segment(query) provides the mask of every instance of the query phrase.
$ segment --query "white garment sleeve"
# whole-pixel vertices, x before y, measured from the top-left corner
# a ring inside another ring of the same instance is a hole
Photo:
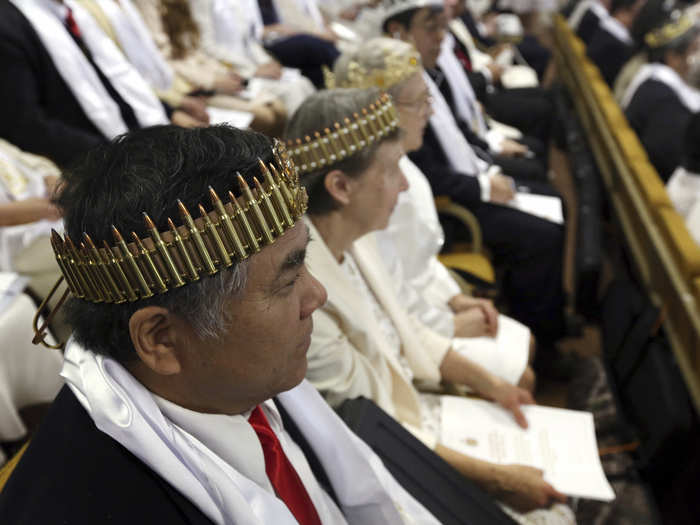
[[[481,193],[481,198],[482,202],[489,202],[491,197],[491,189],[490,172],[482,172],[477,175],[479,181]]]

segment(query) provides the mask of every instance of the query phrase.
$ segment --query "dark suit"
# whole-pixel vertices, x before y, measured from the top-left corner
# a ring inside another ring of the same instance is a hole
[[[459,118],[455,110],[455,94],[440,69],[437,68],[428,72],[438,85],[443,96],[450,107],[460,129],[467,140],[482,157],[490,163],[500,166],[506,174],[520,180],[531,182],[538,181],[543,188],[547,188],[546,177],[546,168],[542,162],[536,158],[512,157],[494,153],[489,147],[488,143],[475,132],[468,123]],[[534,138],[525,136],[519,141],[527,146],[537,155],[543,155],[544,147],[541,142]]]
[[[562,265],[564,232],[561,226],[508,207],[482,202],[480,196],[480,186],[477,178],[451,168],[446,156],[430,124],[425,130],[423,147],[408,155],[420,168],[426,176],[435,195],[448,195],[456,202],[469,208],[479,220],[484,242],[491,253],[495,264],[504,270],[502,291],[510,306],[509,314],[530,327],[540,343],[547,346],[564,334],[563,314]],[[445,234],[451,235],[448,227]]]
[[[618,39],[603,27],[599,26],[592,35],[587,45],[587,54],[591,61],[596,64],[599,69],[602,76],[608,85],[612,88],[615,80],[620,71],[625,64],[634,55],[634,46]]]
[[[65,165],[78,156],[106,139],[88,118],[58,71],[38,36],[29,22],[8,0],[0,0],[0,100],[0,136],[24,150],[48,157],[60,165]]]
[[[106,434],[97,429],[93,421],[68,387],[64,386],[0,496],[0,522],[5,525],[20,524],[64,523],[89,525],[107,523],[122,524],[157,523],[199,525],[212,525],[212,521],[179,492],[126,449]]]
[[[673,89],[661,81],[650,79],[643,83],[637,90],[625,112],[629,123],[636,132],[645,148],[651,162],[657,170],[665,183],[675,170],[682,162],[685,130],[691,117],[692,113],[681,101]]]
[[[577,36],[584,42],[588,43],[594,34],[599,28],[601,20],[594,10],[589,8],[582,16],[576,31]]]

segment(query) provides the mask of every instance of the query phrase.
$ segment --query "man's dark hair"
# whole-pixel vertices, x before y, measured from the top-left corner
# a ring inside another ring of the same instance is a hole
[[[418,7],[405,10],[393,15],[385,20],[382,25],[382,30],[384,33],[388,33],[388,27],[391,22],[397,22],[405,28],[410,29],[412,25],[416,13],[426,7]],[[439,6],[427,6],[430,10],[430,16],[433,16],[439,13],[443,12],[444,8]]]
[[[271,139],[261,134],[225,126],[189,129],[172,126],[158,126],[131,132],[91,151],[63,174],[63,182],[54,200],[63,213],[66,231],[77,242],[85,231],[100,245],[103,239],[113,246],[111,226],[115,225],[125,237],[134,231],[142,238],[148,236],[142,214],[147,212],[161,232],[168,229],[167,218],[171,217],[176,224],[181,223],[177,205],[179,198],[192,213],[201,202],[209,210],[208,187],[212,186],[222,199],[231,191],[238,195],[237,171],[249,182],[259,173],[258,158],[266,162],[272,161]],[[74,330],[74,338],[85,347],[123,362],[136,359],[128,328],[129,319],[136,310],[151,305],[161,306],[187,320],[201,337],[216,337],[221,321],[221,313],[216,311],[224,300],[221,289],[227,289],[229,295],[240,289],[245,264],[238,264],[211,277],[202,275],[198,281],[150,298],[122,304],[93,303],[73,297],[66,305],[67,320]]]
[[[362,89],[353,88],[320,91],[307,98],[294,114],[288,123],[285,135],[289,140],[310,135],[329,126],[332,122],[343,122],[344,118],[360,112],[362,108],[366,108],[379,98],[380,92],[377,88]],[[308,195],[308,215],[324,215],[340,207],[326,189],[324,181],[327,173],[337,169],[352,177],[357,176],[369,167],[379,146],[386,141],[397,140],[401,137],[400,128],[396,128],[378,140],[359,151],[327,168],[304,174],[300,177],[302,185],[306,188]]]

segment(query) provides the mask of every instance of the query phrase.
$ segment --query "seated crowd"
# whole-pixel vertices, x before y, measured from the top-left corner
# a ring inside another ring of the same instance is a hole
[[[561,199],[564,219],[574,212],[560,185],[557,113],[548,84],[553,68],[541,11],[559,8],[546,2],[497,2],[485,10],[464,0],[0,0],[0,285],[1,407],[0,442],[17,444],[26,436],[22,410],[39,404],[48,410],[0,495],[0,523],[93,523],[112,522],[317,524],[440,523],[428,507],[398,482],[369,445],[332,410],[360,396],[369,400],[489,498],[504,518],[518,523],[575,524],[571,502],[544,479],[543,471],[525,465],[492,463],[451,449],[442,442],[443,395],[467,392],[495,403],[522,428],[529,426],[521,406],[535,403],[538,378],[572,379],[578,360],[560,348],[570,314],[565,279],[566,226],[517,204],[525,192]],[[570,21],[611,87],[696,239],[700,244],[700,38],[693,9],[682,12],[654,0],[583,0],[568,7]],[[447,197],[473,218],[497,276],[498,306],[478,292],[484,283],[464,269],[457,275],[438,260],[441,250],[476,240],[461,222],[440,222],[435,197]],[[33,338],[61,350],[40,350],[32,344],[32,301],[47,303]]]

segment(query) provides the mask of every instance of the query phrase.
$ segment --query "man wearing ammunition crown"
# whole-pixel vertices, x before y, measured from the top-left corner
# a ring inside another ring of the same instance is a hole
[[[64,308],[75,333],[65,349],[64,387],[0,496],[0,523],[337,524],[403,523],[436,524],[437,520],[398,485],[371,450],[348,429],[304,379],[312,326],[311,313],[326,300],[325,290],[308,272],[303,261],[310,234],[300,218],[306,208],[306,195],[282,146],[259,134],[223,127],[190,130],[165,126],[136,131],[94,151],[68,173],[56,201],[65,218],[65,238],[54,235],[52,243],[70,297]]]

